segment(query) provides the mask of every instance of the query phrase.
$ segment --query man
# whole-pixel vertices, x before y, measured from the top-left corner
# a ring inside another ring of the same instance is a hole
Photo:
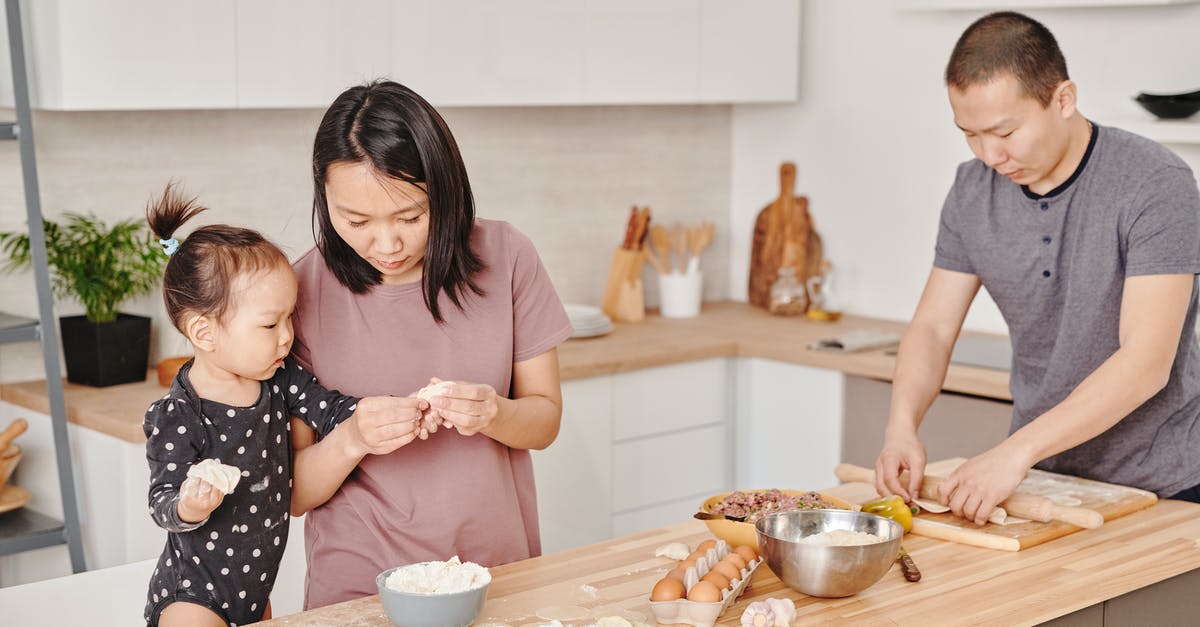
[[[1195,274],[1200,272],[1200,196],[1193,173],[1181,159],[1152,141],[1089,121],[1077,110],[1077,93],[1053,35],[1040,23],[1021,14],[1005,12],[985,16],[968,27],[954,47],[945,75],[954,120],[977,159],[961,165],[943,208],[933,268],[898,355],[885,443],[876,463],[877,490],[915,499],[927,460],[916,429],[943,383],[952,349],[971,303],[982,284],[995,301],[1008,324],[1013,348],[1011,387],[1014,405],[1010,436],[997,446],[968,460],[940,486],[940,500],[958,515],[983,525],[992,509],[1011,494],[1031,467],[1147,489],[1161,496],[1200,501],[1200,351],[1195,336],[1197,307]]]

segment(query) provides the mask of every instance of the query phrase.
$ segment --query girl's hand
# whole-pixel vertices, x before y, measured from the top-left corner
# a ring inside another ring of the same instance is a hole
[[[410,397],[367,397],[360,400],[354,413],[347,421],[352,437],[354,454],[361,456],[368,454],[380,455],[390,453],[409,443],[418,436],[418,429],[423,413],[428,407],[428,403],[421,399]]]
[[[488,428],[499,415],[499,396],[490,385],[465,382],[453,382],[447,384],[446,391],[430,400],[431,413],[435,412],[445,426],[454,427],[463,435],[473,435]],[[443,381],[435,377],[429,381],[432,385]]]
[[[224,494],[206,481],[195,477],[187,477],[181,485],[177,510],[178,516],[183,521],[189,523],[196,523],[204,520],[223,502]]]

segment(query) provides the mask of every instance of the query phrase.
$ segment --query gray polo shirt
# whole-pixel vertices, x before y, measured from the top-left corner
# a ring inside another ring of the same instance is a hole
[[[1009,329],[1013,352],[1010,388],[1014,401],[1013,432],[1061,402],[1076,386],[1119,348],[1118,329],[1124,279],[1139,275],[1200,273],[1200,196],[1193,173],[1182,160],[1159,144],[1119,129],[1095,125],[1086,156],[1071,178],[1044,196],[1037,196],[976,159],[962,164],[943,207],[934,263],[935,267],[977,275],[1003,315]],[[1197,303],[1195,285],[1167,386],[1102,435],[1037,464],[1042,469],[1143,488],[1168,497],[1200,483],[1200,352],[1195,335]]]

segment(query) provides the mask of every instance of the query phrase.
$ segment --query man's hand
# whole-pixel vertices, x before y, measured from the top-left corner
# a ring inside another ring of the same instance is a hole
[[[970,459],[955,470],[938,488],[939,501],[950,508],[954,514],[982,525],[986,523],[991,512],[1012,493],[1024,478],[1033,464],[1023,456],[1009,449],[1006,442]]]
[[[918,497],[926,463],[926,453],[923,445],[915,433],[893,434],[889,432],[885,437],[884,445],[875,465],[875,481],[877,492],[882,496],[899,495],[907,502],[911,502]],[[909,473],[907,485],[902,485],[900,475],[906,469]]]
[[[187,477],[181,485],[177,507],[177,512],[181,521],[188,523],[196,523],[204,520],[223,502],[224,494],[206,481],[195,477]]]
[[[350,429],[352,453],[359,456],[387,454],[409,443],[417,437],[422,411],[428,408],[428,403],[422,399],[411,397],[392,397],[367,397],[360,400],[354,413],[345,423]]]

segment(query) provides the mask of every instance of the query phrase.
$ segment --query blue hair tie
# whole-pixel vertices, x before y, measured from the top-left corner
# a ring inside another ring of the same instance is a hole
[[[159,242],[167,256],[171,256],[178,250],[180,243],[176,238],[173,237],[168,239],[160,239]]]

